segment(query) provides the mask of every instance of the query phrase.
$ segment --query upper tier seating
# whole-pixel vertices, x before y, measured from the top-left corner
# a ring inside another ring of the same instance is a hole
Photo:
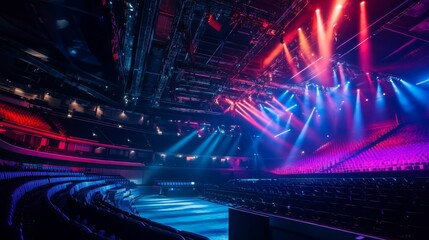
[[[58,118],[52,118],[53,121],[64,134],[73,137],[81,138],[106,144],[111,144],[141,149],[149,149],[150,145],[147,140],[145,133],[131,129],[125,128],[119,128],[118,125],[110,124],[106,124],[106,125],[88,122],[76,119],[64,118]],[[77,124],[86,126],[84,128],[76,128]]]
[[[293,174],[316,173],[325,172],[329,168],[334,165],[373,143],[396,127],[394,124],[386,124],[370,130],[366,132],[366,136],[359,139],[349,139],[349,137],[339,137],[319,147],[314,153],[309,156],[294,160],[290,163],[286,163],[282,168],[276,169],[273,172],[277,174]]]
[[[332,172],[345,172],[378,171],[407,170],[417,170],[428,169],[429,159],[429,127],[420,125],[408,124],[403,126],[373,146],[372,146],[356,155],[332,167],[329,171]]]
[[[49,124],[46,121],[41,114],[35,111],[21,107],[3,103],[4,102],[0,102],[0,118],[5,121],[24,126],[47,131],[53,131]]]

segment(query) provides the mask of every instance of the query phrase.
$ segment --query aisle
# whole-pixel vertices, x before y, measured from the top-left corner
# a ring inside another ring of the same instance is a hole
[[[158,195],[150,195],[139,199],[134,203],[134,207],[138,210],[141,216],[163,224],[171,226],[179,230],[183,230],[197,233],[208,237],[213,240],[226,240],[228,237],[228,207],[203,200],[196,197],[161,197]]]

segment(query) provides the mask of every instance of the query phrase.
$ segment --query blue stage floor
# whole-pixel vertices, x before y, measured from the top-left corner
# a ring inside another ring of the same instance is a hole
[[[150,195],[138,199],[134,204],[134,206],[139,212],[140,216],[175,228],[179,230],[183,230],[200,234],[214,240],[224,240],[228,239],[228,207],[203,200],[197,197],[161,197],[158,195]]]

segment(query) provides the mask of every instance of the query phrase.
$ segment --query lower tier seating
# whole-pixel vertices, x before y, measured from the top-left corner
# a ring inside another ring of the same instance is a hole
[[[246,180],[236,180],[222,186],[206,188],[203,195],[208,199],[250,209],[335,227],[367,234],[395,239],[427,239],[427,230],[429,225],[425,218],[429,213],[429,178],[398,177],[400,178],[291,178],[258,180],[254,179]]]
[[[1,172],[0,186],[2,190],[0,194],[3,203],[0,208],[0,232],[9,239],[143,239],[156,240],[160,239],[173,240],[204,240],[208,238],[191,233],[179,231],[173,228],[135,216],[130,213],[126,213],[105,204],[104,200],[107,192],[117,189],[128,189],[134,186],[130,181],[118,176],[103,176],[69,172],[62,173],[58,172],[15,171],[13,172]]]

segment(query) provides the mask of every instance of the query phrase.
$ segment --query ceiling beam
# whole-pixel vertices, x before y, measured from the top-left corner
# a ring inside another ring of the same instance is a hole
[[[236,65],[234,69],[235,73],[232,79],[237,79],[246,66],[250,63],[261,50],[276,36],[268,34],[264,31],[257,39],[257,43],[253,45],[251,49],[244,55]],[[278,18],[271,28],[277,30],[280,32],[288,26],[292,21],[308,4],[310,0],[295,0],[291,5],[287,5],[283,6],[283,11],[282,15]]]
[[[195,1],[180,0],[173,23],[171,35],[171,40],[163,66],[159,80],[158,85],[155,91],[154,95],[152,99],[152,103],[153,107],[159,107],[160,100],[169,80],[173,74],[173,70],[175,61],[178,54],[186,43],[185,44],[186,39],[184,38],[189,38],[190,30],[195,5]],[[183,24],[183,29],[179,29],[181,24]],[[190,46],[185,46],[186,49]]]
[[[132,51],[135,53],[134,57],[134,61],[132,65],[128,82],[125,88],[126,92],[134,99],[133,104],[135,105],[138,101],[141,94],[142,86],[144,79],[144,73],[147,67],[148,62],[149,58],[148,58],[152,43],[156,26],[156,20],[159,13],[159,9],[161,4],[161,0],[154,0],[152,1],[141,1],[134,9],[138,8],[138,15],[137,13],[138,20],[137,29],[134,42],[135,51]]]
[[[407,47],[414,43],[417,40],[414,38],[412,39],[411,39],[406,43],[404,44],[400,47],[391,52],[390,54],[383,58],[385,59],[382,60],[385,60],[391,57],[405,49]]]
[[[383,29],[405,36],[422,41],[429,43],[429,37],[425,36],[425,35],[410,31],[410,30],[391,24],[385,24],[387,25],[383,26]]]
[[[72,69],[79,74],[80,79],[91,84],[95,84],[100,85],[107,86],[115,88],[121,87],[117,84],[106,80],[94,74],[90,73],[76,65],[69,56],[67,52],[64,52],[64,48],[60,47],[53,42],[48,42],[49,46],[50,47],[56,48],[61,52],[63,57],[67,59],[67,63],[71,65],[66,68]],[[38,52],[47,56],[48,61],[56,61],[49,58],[49,54],[44,51],[38,50],[37,48],[33,49],[29,46],[25,45],[22,43],[13,39],[4,37],[0,37],[0,41],[2,41],[5,47],[12,51],[19,50],[25,52],[29,50],[33,51]],[[31,37],[29,35],[25,37]],[[34,40],[32,37],[30,39]]]
[[[75,78],[64,73],[56,69],[42,61],[21,51],[15,51],[8,49],[2,48],[2,52],[8,55],[13,58],[17,58],[27,63],[35,66],[41,69],[46,72],[52,76],[62,80],[62,81],[68,85],[78,89],[87,94],[97,99],[99,99],[115,107],[120,107],[118,102],[91,88],[83,84],[77,82]]]
[[[125,24],[122,44],[119,48],[118,52],[119,58],[117,65],[118,71],[121,75],[122,81],[124,86],[125,86],[130,76],[131,66],[133,59],[133,50],[135,42],[134,41],[135,34],[134,29],[135,31],[137,17],[136,16],[137,12],[135,9],[138,5],[135,0],[128,0],[128,15],[125,16],[127,20]],[[112,25],[115,20],[113,14],[115,12],[111,11]],[[132,12],[130,6],[132,6]],[[118,27],[120,26],[115,26]]]
[[[201,40],[201,38],[205,32],[205,31],[207,28],[208,23],[207,18],[207,14],[208,13],[204,12],[201,18],[198,26],[196,30],[192,41],[193,50],[194,52],[192,53],[195,53],[198,47]],[[185,60],[187,60],[189,56],[189,53],[186,53]]]

